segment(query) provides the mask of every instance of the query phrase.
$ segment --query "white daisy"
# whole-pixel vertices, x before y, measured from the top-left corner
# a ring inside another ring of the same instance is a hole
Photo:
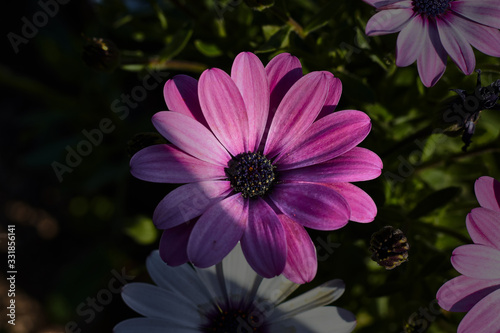
[[[248,264],[238,243],[234,250],[219,264],[205,269],[193,269],[188,263],[177,267],[168,266],[161,259],[157,250],[147,258],[147,269],[157,286],[144,283],[130,283],[123,287],[122,296],[126,304],[144,317],[128,319],[115,326],[114,333],[209,333],[272,333],[279,332],[310,333],[333,332],[338,333],[351,332],[357,324],[352,313],[344,309],[332,306],[323,306],[337,300],[344,293],[344,283],[340,279],[332,280],[297,297],[283,302],[299,285],[288,280],[281,275],[271,279],[265,279],[257,275]]]

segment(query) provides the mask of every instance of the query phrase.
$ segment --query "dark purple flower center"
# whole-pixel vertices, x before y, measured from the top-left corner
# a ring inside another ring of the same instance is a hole
[[[453,0],[413,0],[412,2],[414,9],[414,11],[420,14],[423,14],[427,16],[433,17],[443,14],[449,7],[449,3]]]
[[[225,170],[232,187],[234,191],[241,192],[243,197],[245,198],[264,195],[272,186],[276,177],[275,168],[269,160],[259,152],[255,153],[249,152],[240,154],[234,157],[229,161],[228,166]]]
[[[245,310],[239,309],[231,309],[223,310],[217,309],[207,314],[206,317],[208,319],[206,323],[200,327],[200,331],[204,333],[269,333],[263,315],[253,307],[250,309]]]

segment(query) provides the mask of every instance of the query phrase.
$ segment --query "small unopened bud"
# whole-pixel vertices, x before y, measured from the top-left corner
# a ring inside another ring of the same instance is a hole
[[[86,42],[83,48],[83,53],[82,57],[84,62],[90,67],[97,70],[109,72],[114,70],[120,63],[120,52],[117,46],[110,40],[101,38],[94,38],[86,38]]]
[[[369,250],[373,253],[371,259],[378,263],[379,265],[384,267],[389,270],[394,268],[400,265],[404,262],[408,260],[409,245],[407,239],[400,229],[396,229],[391,226],[385,226],[385,227],[373,234],[371,238]]]

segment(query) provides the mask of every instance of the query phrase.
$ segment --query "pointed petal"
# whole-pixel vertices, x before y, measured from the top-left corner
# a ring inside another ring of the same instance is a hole
[[[246,227],[248,218],[248,204],[244,198],[239,193],[218,202],[210,208],[199,218],[194,227],[189,239],[187,251],[189,260],[196,266],[202,268],[214,265],[220,262],[235,246],[242,236]]]
[[[464,37],[470,44],[481,52],[494,57],[500,57],[500,32],[498,29],[476,24],[468,20],[456,15],[447,17],[447,19]]]
[[[446,68],[447,54],[443,47],[439,38],[439,34],[434,22],[430,22],[425,19],[422,33],[426,36],[423,50],[417,58],[417,68],[422,82],[426,87],[430,87],[436,84],[443,74]]]
[[[346,225],[350,215],[350,209],[345,199],[334,190],[325,186],[309,183],[290,183],[288,184],[277,184],[270,193],[269,196],[274,203],[285,215],[304,226],[310,228],[320,230],[336,230]]]
[[[122,290],[122,298],[127,305],[135,311],[144,316],[152,318],[163,319],[179,326],[192,327],[195,323],[199,322],[199,316],[193,304],[177,296],[176,294],[153,285],[139,282],[125,284]]]
[[[274,304],[279,304],[284,300],[297,289],[299,285],[287,279],[283,274],[279,276],[271,279],[263,279],[257,292],[257,299],[263,299]]]
[[[182,325],[189,325],[192,327],[185,327],[162,319],[148,318],[144,318],[136,318],[128,319],[119,323],[113,329],[113,333],[135,333],[139,332],[158,333],[164,333],[167,326],[170,333],[198,333],[199,331],[196,326],[187,322]]]
[[[206,127],[193,119],[183,114],[169,111],[163,111],[155,114],[152,119],[153,124],[160,134],[181,150],[201,160],[217,165],[226,166],[231,157],[214,136]]]
[[[244,101],[236,85],[228,74],[217,68],[213,68],[203,72],[200,78],[198,88],[199,97],[201,106],[204,116],[212,131],[218,139],[233,156],[248,151],[248,144],[249,122]]]
[[[305,132],[317,117],[328,95],[329,83],[333,78],[332,74],[328,72],[311,72],[300,79],[295,83],[285,96],[280,104],[272,121],[264,150],[264,154],[270,158],[276,156],[283,148],[287,144],[296,137]]]
[[[302,226],[283,214],[278,215],[286,233],[287,255],[286,265],[283,274],[290,280],[296,283],[301,284],[309,282],[313,280],[317,271],[317,266],[316,249],[306,230]]]
[[[329,91],[328,95],[317,119],[322,118],[334,112],[337,106],[341,96],[342,92],[342,84],[339,78],[334,77],[330,82]]]
[[[472,48],[464,36],[454,27],[452,23],[447,20],[447,16],[443,15],[440,19],[436,19],[437,28],[442,45],[451,58],[457,65],[464,74],[469,75],[475,70],[475,57]]]
[[[154,212],[153,217],[153,222],[158,229],[169,229],[199,216],[213,205],[226,197],[232,190],[228,181],[206,181],[202,182],[193,183],[181,186],[172,191],[159,203]]]
[[[271,314],[270,319],[272,321],[276,321],[288,319],[299,314],[331,303],[339,298],[344,293],[345,285],[343,281],[338,279],[335,279],[327,282],[277,306],[276,311]]]
[[[479,203],[481,207],[486,208],[497,211],[500,211],[500,182],[491,177],[483,176],[476,180],[474,187],[476,196]]]
[[[370,18],[366,25],[365,32],[368,36],[373,36],[389,34],[395,33],[401,31],[410,20],[414,14],[413,10],[404,8],[404,9],[399,8],[395,9],[382,10],[378,12]]]
[[[149,274],[154,282],[160,287],[176,294],[180,297],[185,298],[188,302],[192,302],[194,308],[198,305],[210,302],[210,296],[205,287],[199,279],[192,267],[187,263],[177,267],[168,266],[160,257],[159,250],[154,250],[147,259],[146,263]]]
[[[270,96],[269,85],[267,79],[266,72],[262,63],[255,54],[248,52],[242,52],[235,58],[231,72],[231,77],[240,91],[242,97],[247,111],[249,128],[249,150],[254,151],[258,148],[265,129],[266,123],[268,117]]]
[[[424,30],[424,19],[420,14],[411,19],[407,25],[402,29],[397,38],[396,61],[396,65],[400,67],[406,67],[416,61],[425,44],[426,35],[422,33]]]
[[[500,250],[500,212],[484,208],[474,208],[467,216],[466,221],[467,229],[474,243],[488,246]]]
[[[364,113],[360,111],[350,110],[346,110],[333,113],[317,121],[302,135],[298,135],[295,141],[284,148],[281,153],[274,162],[278,166],[279,170],[286,170],[298,168],[316,164],[324,162],[339,156],[357,146],[360,142],[364,140],[369,133],[371,128],[370,118]]]
[[[196,120],[206,126],[207,125],[200,107],[198,96],[198,84],[197,80],[186,75],[177,75],[167,81],[163,89],[165,102],[169,110],[184,114]]]
[[[365,192],[356,186],[349,183],[339,183],[335,184],[328,184],[327,186],[337,191],[347,202],[350,208],[351,214],[349,219],[356,222],[365,223],[372,222],[377,214],[377,207],[375,203],[371,197]]]
[[[467,312],[482,299],[492,292],[500,288],[500,279],[476,279],[461,275],[447,282],[438,290],[436,298],[438,299],[438,303],[444,310],[455,312]]]
[[[265,68],[269,83],[270,95],[270,109],[269,116],[272,117],[286,93],[302,76],[302,69],[300,61],[296,57],[291,55],[288,53],[281,53],[273,58],[266,66]]]
[[[469,244],[458,247],[454,250],[451,258],[451,262],[454,268],[460,273],[469,277],[483,279],[500,279],[500,252],[499,250],[482,245],[473,244]]]
[[[270,324],[270,330],[274,332],[316,333],[331,333],[333,327],[335,333],[345,333],[352,332],[356,325],[356,317],[350,312],[341,308],[330,306],[326,306],[313,309],[297,315],[287,320]]]
[[[262,277],[269,278],[280,275],[283,271],[286,263],[287,251],[286,235],[282,225],[276,214],[270,206],[260,197],[255,200],[250,200],[248,220],[248,224],[244,234],[241,240],[241,245],[246,259],[249,265]]]
[[[367,149],[359,147],[354,148],[337,157],[325,162],[305,167],[295,169],[280,171],[280,179],[284,181],[298,181],[324,183],[338,183],[364,181],[376,178],[381,174],[382,162],[378,155]]]
[[[496,0],[482,0],[478,1],[470,0],[457,0],[450,3],[452,11],[461,15],[464,17],[483,25],[487,25],[496,29],[500,29],[500,1]]]
[[[470,332],[479,333],[485,333],[498,332],[500,319],[500,311],[497,310],[500,308],[500,290],[496,290],[485,297],[472,308],[461,321],[458,328],[457,333],[466,333]]]
[[[411,0],[362,0],[365,2],[375,7],[379,10],[389,9],[396,8],[412,8]]]
[[[175,227],[163,231],[160,241],[159,250],[160,256],[164,262],[171,266],[178,266],[184,264],[188,261],[187,252],[187,248],[188,240],[195,223],[191,221],[190,222],[181,224]]]

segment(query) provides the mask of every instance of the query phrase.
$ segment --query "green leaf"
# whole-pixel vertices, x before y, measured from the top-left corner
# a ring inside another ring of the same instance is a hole
[[[194,41],[194,44],[197,50],[204,55],[208,57],[216,57],[222,55],[223,52],[220,49],[216,44],[207,43],[198,39]]]
[[[444,206],[447,204],[458,195],[460,194],[462,188],[453,186],[435,192],[426,197],[417,203],[416,207],[409,213],[409,218],[418,218],[426,215],[436,209]]]
[[[156,240],[158,232],[153,223],[151,219],[143,216],[138,216],[140,217],[136,217],[131,225],[125,228],[125,233],[132,238],[139,244],[145,245],[152,244]]]
[[[291,28],[287,25],[288,26],[284,26],[271,36],[267,42],[263,44],[260,48],[256,50],[256,53],[262,53],[275,51],[288,45],[288,38],[290,31]]]
[[[167,45],[159,54],[162,61],[170,60],[176,56],[185,48],[193,33],[193,28],[189,25],[179,30],[174,34],[169,42],[167,42]]]

